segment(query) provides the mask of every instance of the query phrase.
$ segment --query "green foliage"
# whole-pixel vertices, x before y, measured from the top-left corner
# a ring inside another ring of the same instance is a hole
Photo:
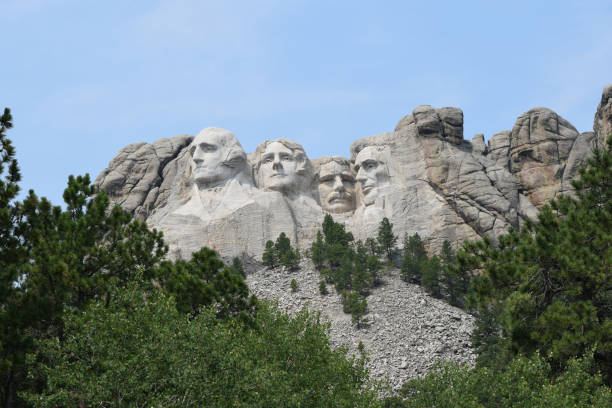
[[[300,256],[299,251],[296,247],[295,249],[290,248],[285,253],[281,255],[280,261],[282,265],[289,269],[294,269],[298,268],[300,261],[301,257]]]
[[[230,267],[231,272],[232,272],[244,278],[246,278],[246,273],[243,266],[242,262],[238,257],[234,257],[232,261],[232,265]]]
[[[367,249],[369,253],[369,255],[373,256],[378,257],[382,255],[382,250],[375,239],[371,237],[365,239],[365,244],[364,244]]]
[[[317,269],[319,270],[323,267],[325,259],[325,250],[321,231],[317,231],[317,236],[311,247],[310,252],[311,259]]]
[[[274,247],[279,257],[281,257],[291,250],[291,245],[290,240],[283,231],[277,238],[276,243],[275,241]]]
[[[65,316],[66,325],[65,340],[52,339],[38,343],[39,354],[30,358],[38,362],[32,369],[32,376],[44,375],[47,379],[45,391],[28,393],[26,398],[35,407],[78,406],[229,407],[266,407],[289,406],[320,407],[369,407],[376,403],[376,389],[369,383],[364,359],[349,359],[345,348],[332,349],[326,334],[328,327],[321,324],[318,315],[303,311],[292,317],[264,304],[260,308],[253,325],[246,325],[238,320],[218,320],[214,309],[206,308],[192,319],[177,311],[172,299],[159,291],[143,292],[136,285],[118,292],[117,301],[108,306],[97,301],[81,313],[71,313]]]
[[[310,249],[311,257],[325,280],[320,282],[320,291],[322,295],[327,293],[326,283],[333,283],[338,293],[344,293],[342,299],[344,312],[352,314],[354,324],[361,328],[364,314],[367,314],[367,303],[365,299],[371,288],[380,282],[379,274],[382,267],[377,255],[380,248],[374,239],[366,240],[366,244],[360,241],[355,242],[352,233],[346,231],[344,225],[335,222],[330,215],[326,215],[322,226],[323,234],[319,232],[315,241]]]
[[[262,263],[269,268],[277,267],[279,261],[277,252],[275,248],[273,240],[268,240],[266,243],[264,252],[262,256]]]
[[[423,242],[418,233],[410,236],[406,233],[404,237],[402,258],[401,275],[404,280],[409,282],[420,283],[423,267],[428,258]]]
[[[294,279],[292,279],[290,283],[290,288],[292,292],[297,292],[298,288],[298,284],[296,280]]]
[[[319,290],[320,294],[324,296],[328,294],[329,294],[325,280],[321,280],[319,284]]]
[[[491,303],[502,302],[502,311],[500,321],[513,353],[529,354],[539,350],[550,360],[556,370],[562,369],[568,359],[582,355],[593,348],[595,359],[608,381],[612,383],[612,227],[612,152],[596,150],[588,162],[587,168],[581,170],[579,179],[573,183],[576,197],[560,196],[541,209],[536,222],[527,221],[522,229],[499,238],[499,247],[495,247],[487,240],[466,244],[458,256],[459,266],[464,270],[481,273],[473,278],[473,298],[480,307],[486,307]]]
[[[9,276],[3,276],[1,293],[5,294],[0,311],[0,340],[2,357],[0,394],[10,399],[14,398],[15,391],[23,387],[30,386],[24,377],[24,354],[31,350],[33,339],[48,336],[61,335],[63,330],[61,319],[65,308],[81,308],[92,299],[103,299],[110,301],[109,287],[116,284],[121,285],[131,280],[138,273],[149,279],[156,278],[156,266],[167,251],[160,233],[148,229],[146,224],[132,220],[130,215],[116,207],[108,211],[109,201],[104,191],[94,196],[94,189],[90,184],[90,177],[86,176],[70,177],[64,195],[66,210],[52,204],[44,198],[39,199],[32,190],[24,201],[5,208],[14,214],[12,235],[19,243],[11,257],[5,259],[4,270],[9,272]],[[4,254],[9,248],[2,248]]]
[[[456,256],[449,241],[445,239],[440,255],[442,263],[442,270],[440,280],[445,293],[445,297],[451,305],[463,308],[466,308],[466,293],[468,292],[470,277],[467,270],[460,268],[457,264]]]
[[[289,269],[296,269],[299,265],[301,257],[298,249],[292,247],[289,239],[283,231],[277,238],[276,243],[270,240],[266,242],[266,246],[262,258],[263,264],[269,268],[277,267],[280,264]]]
[[[422,285],[428,293],[434,297],[439,298],[441,297],[440,279],[440,275],[442,268],[442,266],[439,258],[435,255],[421,263],[421,271],[422,269],[421,283]]]
[[[475,350],[477,354],[477,358],[476,363],[478,367],[505,367],[512,357],[508,338],[503,335],[503,329],[500,320],[500,315],[502,311],[502,303],[495,303],[479,309],[477,315],[475,328],[473,330],[471,337],[472,346]]]
[[[365,297],[356,292],[343,291],[342,295],[343,311],[348,314],[351,314],[352,319],[352,323],[357,325],[357,328],[359,328],[367,321],[363,318],[368,312],[367,305],[367,301]]]
[[[415,408],[435,407],[439,408],[464,407],[506,408],[511,407],[530,408],[553,407],[583,408],[590,407],[612,407],[612,391],[603,384],[601,375],[590,375],[593,365],[592,355],[568,361],[568,368],[558,376],[553,376],[553,371],[547,361],[536,354],[530,358],[518,357],[512,360],[503,371],[495,371],[485,367],[472,370],[453,363],[438,366],[425,377],[407,382],[403,387],[401,392],[405,400],[392,399],[387,406]]]
[[[326,214],[323,221],[322,228],[325,240],[325,244],[332,246],[336,244],[340,245],[343,248],[348,248],[350,242],[354,240],[352,233],[345,231],[345,226],[341,224],[334,221],[331,215]]]
[[[392,230],[393,224],[387,219],[389,218],[384,217],[381,222],[378,229],[377,242],[382,249],[386,254],[389,261],[393,261],[392,260],[396,247],[398,237],[394,235]]]
[[[242,313],[244,319],[255,312],[255,296],[249,297],[248,288],[242,276],[234,272],[231,267],[227,268],[217,256],[216,252],[211,249],[205,247],[194,253],[189,261],[179,260],[175,262],[165,261],[160,264],[157,274],[167,292],[175,296],[177,309],[181,312],[196,315],[202,306],[214,306],[219,318],[235,317]]]

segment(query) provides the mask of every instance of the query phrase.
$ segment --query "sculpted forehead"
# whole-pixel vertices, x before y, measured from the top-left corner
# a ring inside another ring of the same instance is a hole
[[[383,154],[377,148],[372,146],[368,146],[359,152],[355,160],[355,163],[358,167],[362,163],[367,160],[373,160],[379,162],[383,162]]]
[[[267,145],[267,146],[263,154],[263,156],[264,156],[276,153],[287,153],[293,155],[293,151],[281,143],[276,141]]]
[[[322,164],[319,174],[319,178],[323,180],[325,178],[337,175],[343,175],[349,177],[353,177],[348,164],[342,164],[335,161],[332,161],[323,165]]]
[[[205,143],[221,147],[228,147],[236,145],[240,146],[240,145],[234,134],[229,131],[223,129],[215,128],[206,128],[199,133],[194,139],[191,144],[191,146],[196,146],[200,144]]]

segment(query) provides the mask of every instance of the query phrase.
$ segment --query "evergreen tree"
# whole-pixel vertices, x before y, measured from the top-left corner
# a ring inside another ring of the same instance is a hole
[[[412,236],[410,236],[406,233],[404,237],[404,243],[401,271],[401,275],[404,280],[417,283],[421,282],[422,267],[427,260],[427,254],[423,243],[417,232]]]
[[[290,250],[291,252],[291,245],[290,240],[283,231],[278,237],[274,245],[277,254],[278,254],[279,258],[281,258],[286,255]]]
[[[325,280],[321,280],[319,284],[319,291],[322,296],[326,295],[329,293],[327,287],[326,282]]]
[[[377,256],[371,255],[367,257],[366,266],[368,273],[371,277],[372,285],[378,285],[381,281],[380,275],[380,271],[383,266],[379,260]]]
[[[382,250],[375,239],[370,237],[366,239],[365,244],[365,245],[368,250],[370,255],[378,257],[382,254]]]
[[[282,254],[280,259],[280,263],[287,268],[292,270],[298,267],[300,260],[300,255],[298,249],[293,249],[290,247],[284,254]]]
[[[234,257],[232,261],[232,265],[231,265],[230,269],[232,272],[237,274],[244,278],[246,278],[246,273],[243,266],[241,261],[238,257]]]
[[[442,268],[441,266],[440,259],[435,255],[423,263],[422,264],[422,276],[421,281],[422,285],[429,294],[437,298],[441,297],[440,285],[439,280],[439,275]]]
[[[391,224],[388,218],[384,217],[381,222],[378,230],[377,241],[380,246],[386,254],[389,261],[391,261],[397,244],[398,237],[394,235],[392,230],[393,224]]]
[[[157,274],[167,292],[175,296],[177,308],[181,312],[196,315],[202,306],[215,306],[219,318],[235,317],[242,314],[242,318],[246,319],[255,312],[255,297],[249,297],[248,287],[242,276],[234,272],[231,267],[227,269],[214,250],[205,247],[192,254],[190,261],[180,260],[175,262],[165,261],[160,264]]]
[[[351,289],[353,278],[353,260],[350,254],[347,251],[342,258],[340,263],[340,267],[334,271],[336,273],[333,277],[336,288],[339,292],[345,289]]]
[[[593,348],[595,360],[608,380],[612,384],[612,272],[612,185],[612,138],[609,138],[607,151],[595,150],[586,167],[581,169],[579,179],[573,182],[576,197],[560,196],[542,208],[535,222],[527,221],[521,230],[499,237],[499,247],[494,247],[489,240],[466,244],[458,256],[460,266],[476,275],[473,279],[473,293],[480,306],[487,307],[490,302],[503,302],[502,325],[513,352],[529,354],[538,350],[548,357],[556,369],[561,369],[569,358],[581,356]]]
[[[452,306],[465,307],[465,297],[469,284],[469,277],[465,271],[457,267],[456,262],[456,256],[449,241],[444,240],[440,256],[442,267],[440,279],[442,285],[445,293],[445,297]]]
[[[345,231],[345,226],[341,224],[334,221],[331,215],[326,214],[322,225],[323,232],[325,240],[325,243],[329,246],[337,244],[344,248],[348,248],[350,242],[354,240],[352,233]]]
[[[317,231],[317,236],[311,247],[310,253],[311,259],[316,268],[319,270],[323,267],[325,258],[324,259],[325,254],[325,250],[321,231]]]
[[[351,315],[352,323],[357,325],[359,329],[364,321],[363,317],[367,314],[367,301],[365,297],[356,292],[344,291],[342,296],[343,308],[344,312]]]
[[[265,247],[264,252],[262,256],[262,263],[269,268],[273,268],[278,265],[278,254],[273,241],[272,240],[268,240]]]
[[[82,312],[65,315],[66,332],[65,341],[50,340],[36,343],[38,362],[31,370],[33,375],[46,374],[46,388],[28,393],[28,401],[35,407],[220,407],[350,407],[363,408],[375,406],[377,391],[369,381],[364,358],[350,359],[345,348],[332,348],[326,329],[315,314],[303,310],[292,317],[267,304],[261,304],[252,324],[245,324],[239,320],[219,320],[214,307],[203,308],[193,319],[188,319],[174,306],[174,299],[157,290],[140,289],[136,286],[125,288],[112,296],[119,300],[106,306],[103,299],[95,301]]]

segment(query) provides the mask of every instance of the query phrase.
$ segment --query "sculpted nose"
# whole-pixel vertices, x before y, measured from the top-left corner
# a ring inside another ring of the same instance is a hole
[[[356,176],[356,180],[361,183],[363,183],[366,179],[365,172],[363,171],[363,167],[360,167]]]
[[[336,176],[334,180],[334,186],[333,184],[334,191],[343,191],[345,190],[344,185],[342,182],[342,181],[341,177],[337,176]]]
[[[280,159],[280,157],[276,156],[274,158],[273,165],[273,169],[276,170],[282,169],[282,165]]]
[[[193,156],[192,158],[194,162],[198,164],[203,162],[203,156],[200,149],[196,149],[193,154]]]

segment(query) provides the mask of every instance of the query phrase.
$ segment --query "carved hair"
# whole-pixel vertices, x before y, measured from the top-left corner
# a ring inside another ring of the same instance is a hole
[[[253,174],[257,187],[261,188],[260,172],[259,172],[262,161],[262,157],[268,146],[275,142],[280,143],[291,151],[297,163],[296,168],[296,173],[300,179],[298,182],[298,188],[302,189],[309,184],[312,173],[312,166],[303,148],[300,144],[285,138],[280,138],[269,141],[265,141],[258,145],[252,157],[253,163]]]

